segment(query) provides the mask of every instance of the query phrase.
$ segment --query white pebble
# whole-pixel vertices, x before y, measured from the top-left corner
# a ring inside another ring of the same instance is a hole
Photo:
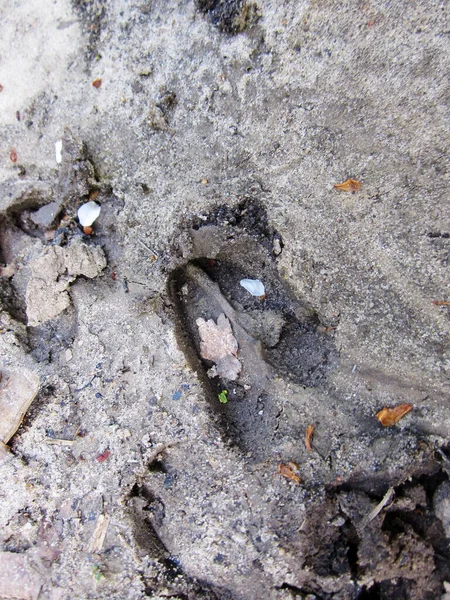
[[[259,279],[254,280],[250,279],[244,279],[240,281],[240,285],[246,289],[252,296],[260,297],[265,295],[265,288],[263,283]]]
[[[81,206],[77,211],[78,217],[80,224],[84,227],[90,227],[98,217],[100,214],[101,209],[100,205],[93,201],[89,201]]]
[[[60,164],[62,161],[62,140],[59,140],[54,143],[55,148],[55,158],[57,163]]]

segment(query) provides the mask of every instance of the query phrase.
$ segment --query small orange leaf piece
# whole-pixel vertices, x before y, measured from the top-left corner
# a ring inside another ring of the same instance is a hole
[[[359,181],[352,179],[348,179],[343,183],[334,185],[334,188],[339,190],[342,191],[349,192],[353,192],[357,191],[361,189],[361,184]]]
[[[102,79],[100,78],[96,78],[92,83],[93,87],[96,87],[94,88],[98,89],[100,88],[102,84]]]
[[[314,424],[309,424],[306,430],[305,439],[305,445],[308,451],[312,453],[312,448],[311,441],[312,443],[312,438],[315,428]]]
[[[302,483],[301,482],[301,478],[298,474],[298,466],[294,462],[290,462],[287,464],[280,463],[278,466],[278,473],[284,477],[293,481],[298,484]]]
[[[450,306],[450,302],[448,301],[438,300],[434,300],[433,303],[434,305],[439,306]]]
[[[384,408],[376,414],[376,416],[382,425],[387,427],[395,425],[398,421],[412,409],[412,405],[407,403],[390,408]]]
[[[18,159],[18,156],[16,150],[13,148],[11,148],[10,153],[10,158],[11,162],[16,163]]]

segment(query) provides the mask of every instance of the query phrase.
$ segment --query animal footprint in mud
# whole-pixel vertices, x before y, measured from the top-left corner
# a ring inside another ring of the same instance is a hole
[[[192,365],[198,372],[210,396],[215,410],[222,414],[222,424],[228,435],[246,452],[251,451],[253,455],[264,456],[271,448],[273,433],[278,427],[278,420],[283,408],[274,386],[275,375],[283,376],[294,384],[306,387],[314,387],[325,384],[327,373],[337,363],[337,354],[331,337],[318,332],[319,321],[314,313],[293,297],[279,277],[272,252],[271,233],[246,226],[236,217],[236,227],[212,222],[190,231],[192,242],[191,260],[172,274],[170,281],[171,294],[177,309],[179,341]],[[219,403],[218,396],[226,388],[229,402]],[[257,289],[264,289],[265,294],[252,293]],[[266,217],[262,215],[258,223],[264,223]],[[236,209],[236,213],[243,210],[242,205]]]

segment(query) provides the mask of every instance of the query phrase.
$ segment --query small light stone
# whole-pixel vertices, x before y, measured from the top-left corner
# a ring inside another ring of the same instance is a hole
[[[277,256],[281,254],[282,250],[281,243],[279,238],[275,238],[273,241],[273,254]]]
[[[84,227],[90,227],[98,217],[100,215],[101,209],[100,205],[93,201],[89,201],[81,206],[78,210],[77,214],[80,224]]]

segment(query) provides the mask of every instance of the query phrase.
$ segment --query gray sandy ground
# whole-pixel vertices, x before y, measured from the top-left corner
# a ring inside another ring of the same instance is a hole
[[[31,371],[40,377],[40,389],[16,434],[8,442],[12,452],[0,464],[0,597],[61,600],[79,598],[351,599],[436,599],[450,591],[449,512],[449,271],[449,6],[447,2],[210,1],[176,0],[139,2],[63,0],[0,1],[0,250],[1,274],[0,353],[2,384]],[[237,316],[232,325],[241,341],[243,376],[234,383],[210,380],[199,357],[193,322],[199,317],[217,319],[227,301]],[[90,197],[103,206],[93,236],[84,236],[75,212]],[[238,284],[241,275],[266,280],[266,304],[249,303]],[[384,428],[374,416],[380,409],[404,403],[414,407],[396,426]],[[202,287],[187,279],[194,266],[209,272],[210,283]],[[279,464],[296,463],[301,483],[278,474]],[[332,187],[352,177],[362,188],[351,194]],[[251,354],[243,340],[262,339],[266,352]],[[312,453],[303,444],[307,425],[315,424]],[[55,162],[55,141],[63,140],[62,163]],[[228,404],[218,402],[222,386],[230,393]],[[286,335],[287,314],[297,335]]]

